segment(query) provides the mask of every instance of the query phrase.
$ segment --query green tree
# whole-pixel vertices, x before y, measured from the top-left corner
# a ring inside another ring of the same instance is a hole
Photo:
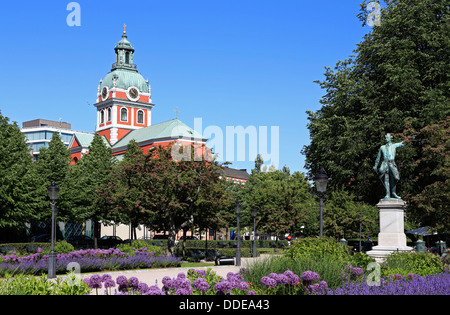
[[[144,224],[156,230],[169,231],[168,251],[172,254],[177,232],[195,225],[199,228],[217,228],[223,225],[222,220],[216,215],[222,207],[224,196],[224,179],[221,179],[221,168],[217,163],[204,160],[196,157],[197,149],[193,146],[182,146],[182,150],[186,159],[177,160],[173,159],[173,144],[166,147],[157,146],[146,155],[134,154],[132,158],[124,159],[113,172],[112,180],[100,190],[100,200],[108,209],[108,216],[115,218],[123,223]]]
[[[32,166],[32,157],[24,135],[20,130],[16,122],[10,124],[8,118],[0,114],[0,228],[23,228],[23,224],[29,222],[37,217],[35,195],[37,185]]]
[[[252,173],[243,190],[243,198],[245,203],[247,216],[249,216],[251,208],[255,207],[258,209],[257,220],[258,231],[279,236],[286,233],[292,233],[299,234],[301,227],[307,219],[308,208],[315,206],[311,194],[311,187],[303,173],[295,172],[291,175],[288,168],[284,167],[283,170],[277,170],[268,172]]]
[[[36,170],[36,178],[39,182],[38,191],[40,198],[36,199],[39,201],[40,205],[41,220],[49,220],[51,217],[51,209],[49,206],[49,200],[47,187],[51,185],[52,181],[55,181],[60,190],[64,190],[63,186],[66,185],[66,177],[69,170],[70,162],[70,152],[63,143],[58,133],[53,133],[52,138],[49,144],[48,148],[41,148],[38,160],[37,161],[34,166]],[[61,201],[61,195],[59,195],[59,201]]]
[[[324,204],[324,213],[323,217],[324,227],[324,234],[336,238],[355,238],[359,236],[359,225],[361,219],[361,229],[363,237],[377,235],[379,231],[378,218],[378,211],[377,207],[356,201],[355,195],[349,193],[341,187],[329,193],[329,199],[326,200]]]
[[[410,122],[412,127],[419,130],[434,121],[440,121],[449,116],[450,72],[450,32],[449,9],[445,1],[423,0],[387,0],[381,16],[381,24],[373,28],[358,45],[352,58],[337,63],[334,69],[326,67],[325,80],[318,82],[326,92],[321,100],[322,108],[316,112],[308,111],[311,143],[303,148],[302,152],[306,157],[306,167],[309,171],[308,175],[311,180],[321,164],[333,180],[330,184],[331,190],[341,186],[359,196],[367,203],[374,204],[383,196],[383,188],[372,168],[378,148],[382,144],[385,133],[401,134],[406,123]],[[398,155],[398,165],[403,179],[399,184],[399,189],[402,194],[413,193],[410,179],[415,177],[419,170],[411,165],[419,156],[418,147],[408,145]],[[364,24],[368,16],[367,5],[369,1],[364,1],[359,17]]]
[[[425,126],[418,132],[408,127],[405,131],[405,136],[408,137],[414,135],[416,140],[411,143],[418,148],[419,155],[413,165],[418,171],[412,179],[411,182],[413,192],[404,197],[409,206],[408,217],[418,225],[423,226],[432,226],[436,228],[441,232],[448,232],[450,224],[450,160],[450,119],[448,116],[445,120]]]
[[[68,212],[67,217],[73,222],[81,222],[90,219],[94,222],[94,240],[96,245],[100,232],[100,221],[108,222],[107,211],[107,207],[98,200],[98,191],[100,186],[110,181],[112,170],[116,162],[112,155],[111,148],[107,144],[104,138],[96,133],[91,144],[88,149],[89,153],[83,156],[76,165],[72,166],[68,174],[66,188],[61,193],[64,197],[65,202],[64,207]]]

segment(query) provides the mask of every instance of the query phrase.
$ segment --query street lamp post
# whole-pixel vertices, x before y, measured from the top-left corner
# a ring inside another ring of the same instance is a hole
[[[237,266],[241,266],[241,250],[240,231],[240,216],[241,206],[239,202],[237,200],[236,204],[236,208],[237,224],[237,243],[236,256],[236,260],[235,265]]]
[[[359,222],[359,252],[363,251],[362,250],[362,214],[360,211]]]
[[[315,176],[314,180],[316,185],[316,188],[320,198],[320,236],[324,235],[323,234],[323,198],[326,191],[327,186],[329,179],[322,166],[320,169],[319,173]]]
[[[253,257],[257,257],[257,253],[256,238],[256,224],[257,208],[255,207],[252,208],[252,213],[254,224],[254,229],[253,233],[254,237],[253,242]]]
[[[52,209],[51,235],[51,250],[49,255],[48,274],[48,278],[51,279],[56,278],[56,255],[54,249],[56,233],[56,220],[57,210],[56,206],[57,196],[59,191],[59,187],[57,187],[54,180],[48,188],[49,195],[51,203]]]

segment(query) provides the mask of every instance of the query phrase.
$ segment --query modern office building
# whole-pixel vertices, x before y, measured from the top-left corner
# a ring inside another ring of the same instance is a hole
[[[27,122],[23,122],[21,130],[25,135],[34,159],[36,161],[38,158],[41,148],[48,148],[50,142],[54,133],[59,133],[60,137],[67,148],[69,144],[75,132],[76,131],[71,130],[71,124],[66,122],[58,121],[54,121],[42,119],[35,119]]]

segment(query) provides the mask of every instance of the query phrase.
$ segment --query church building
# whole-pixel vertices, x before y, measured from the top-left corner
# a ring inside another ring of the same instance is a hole
[[[138,71],[134,59],[135,50],[132,44],[128,41],[125,29],[122,38],[114,48],[116,57],[110,72],[100,81],[97,91],[97,103],[93,105],[97,108],[97,117],[96,132],[104,137],[105,143],[111,147],[113,155],[121,160],[126,151],[127,146],[131,140],[135,140],[146,155],[151,147],[159,145],[164,146],[176,142],[183,144],[192,143],[201,148],[206,147],[206,140],[200,134],[182,122],[176,119],[152,125],[152,109],[155,105],[152,102],[151,84]],[[87,152],[95,134],[74,133],[69,145],[71,156],[71,164],[75,164]]]
[[[182,122],[178,118],[157,124],[152,124],[152,109],[155,105],[152,101],[151,84],[138,71],[134,59],[135,50],[132,44],[128,41],[125,29],[122,38],[114,48],[116,57],[110,72],[100,81],[97,90],[97,101],[95,105],[97,112],[96,132],[103,137],[105,144],[111,147],[113,155],[120,161],[123,157],[129,144],[133,139],[146,155],[151,147],[160,145],[164,147],[172,143],[193,144],[204,152],[207,140],[200,134]],[[76,164],[88,151],[94,137],[93,133],[75,132],[69,143],[72,165]],[[123,240],[131,237],[131,227],[121,224],[113,226],[102,226],[102,235],[120,236]],[[227,179],[233,180],[236,184],[244,185],[249,176],[246,170],[235,170],[225,167],[223,174]],[[145,226],[138,226],[137,238],[145,238],[152,237]],[[208,239],[212,238],[211,233],[208,233]]]

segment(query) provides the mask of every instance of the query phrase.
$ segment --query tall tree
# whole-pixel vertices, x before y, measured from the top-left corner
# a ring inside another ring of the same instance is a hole
[[[177,160],[173,159],[173,144],[166,147],[157,146],[146,155],[135,154],[132,159],[123,160],[114,171],[113,179],[100,190],[101,201],[108,209],[108,216],[116,218],[123,223],[144,224],[158,230],[169,231],[168,252],[173,253],[176,234],[181,230],[194,225],[211,228],[215,228],[221,225],[221,220],[217,218],[216,211],[220,211],[224,193],[221,167],[214,162],[207,161],[196,156],[197,150],[194,146],[183,146],[183,155],[186,159]]]
[[[89,153],[83,156],[75,166],[71,167],[67,180],[68,184],[65,189],[61,193],[66,201],[64,208],[69,212],[65,214],[72,219],[71,221],[78,222],[90,219],[94,222],[94,240],[96,245],[100,232],[100,221],[108,221],[106,206],[101,203],[97,202],[98,196],[98,190],[100,186],[110,181],[112,170],[116,162],[109,147],[104,138],[96,133],[89,148]]]
[[[334,69],[326,68],[325,79],[317,83],[327,92],[321,100],[322,108],[316,112],[308,111],[311,142],[301,151],[306,157],[306,167],[309,171],[309,178],[312,179],[322,165],[333,180],[330,184],[331,189],[342,186],[363,198],[365,202],[375,204],[383,194],[382,187],[372,169],[377,150],[382,143],[386,132],[400,134],[408,121],[418,130],[434,121],[441,121],[450,114],[449,98],[450,94],[450,23],[449,8],[445,1],[425,0],[387,0],[385,9],[381,10],[381,24],[366,35],[355,51],[355,55],[350,59],[339,61]],[[417,168],[409,166],[418,158],[418,148],[409,144],[399,155],[398,159],[401,172],[400,190],[403,194],[412,193],[410,181],[418,172]],[[367,5],[369,1],[363,1],[360,17],[364,24],[368,16]]]
[[[38,216],[36,209],[35,192],[38,184],[35,179],[32,164],[32,157],[24,135],[20,130],[16,122],[10,123],[8,118],[0,114],[0,228],[23,228],[23,224],[29,222]]]
[[[244,198],[246,207],[248,212],[254,207],[258,208],[257,220],[258,230],[265,233],[274,234],[278,236],[287,233],[297,233],[307,219],[308,208],[313,207],[314,203],[311,194],[311,187],[303,173],[296,172],[290,175],[290,171],[286,167],[281,170],[252,174],[244,187]]]
[[[34,165],[36,169],[36,176],[40,183],[38,189],[40,204],[41,220],[50,220],[51,214],[47,187],[49,187],[54,180],[61,191],[65,188],[62,187],[66,184],[66,177],[69,169],[70,161],[70,152],[63,143],[58,133],[53,133],[52,138],[49,144],[48,148],[41,148],[38,161]]]
[[[450,116],[445,120],[426,126],[420,130],[416,131],[408,126],[405,131],[404,136],[409,137],[414,134],[415,141],[412,144],[418,148],[419,155],[413,165],[418,171],[411,180],[412,192],[404,197],[410,206],[408,213],[409,218],[421,226],[432,226],[442,232],[449,232],[450,220],[450,153]]]

